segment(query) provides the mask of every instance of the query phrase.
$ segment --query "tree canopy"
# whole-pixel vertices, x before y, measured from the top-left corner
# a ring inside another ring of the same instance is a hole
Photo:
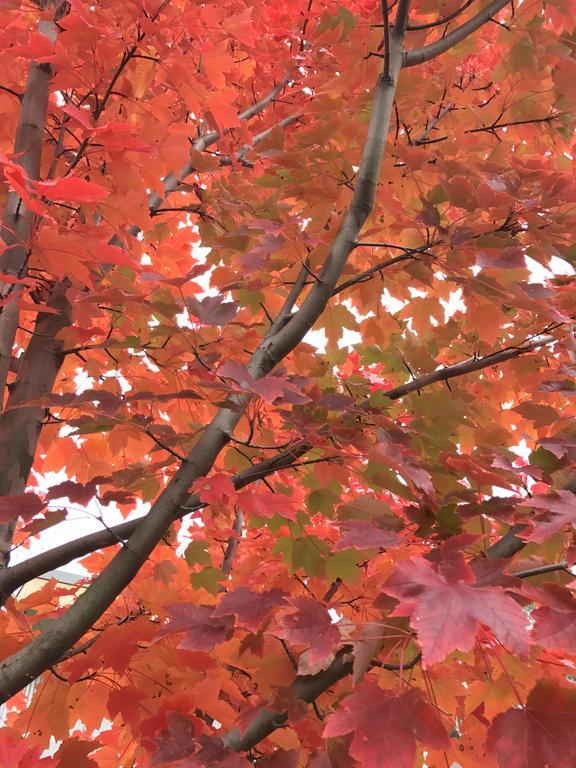
[[[242,768],[415,768],[419,767],[570,768],[576,763],[576,605],[572,567],[576,560],[576,414],[574,103],[576,96],[576,35],[572,0],[339,0],[204,0],[3,0],[0,57],[2,248],[0,252],[0,638],[0,768]],[[79,560],[89,575],[75,585],[40,576]],[[78,508],[95,517],[92,534],[75,531]],[[23,553],[52,529],[57,545]]]

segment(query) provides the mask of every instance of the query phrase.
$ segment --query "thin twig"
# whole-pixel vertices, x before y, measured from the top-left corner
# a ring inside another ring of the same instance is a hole
[[[416,65],[432,60],[465,39],[471,34],[481,27],[508,4],[511,0],[492,0],[492,2],[477,14],[459,27],[433,43],[413,50],[406,51],[404,55],[403,67],[408,67]]]
[[[235,506],[235,517],[232,529],[233,532],[228,541],[222,564],[221,569],[225,576],[229,576],[232,570],[234,560],[242,535],[244,519],[243,514],[239,506]]]
[[[540,566],[522,571],[512,573],[509,575],[522,579],[542,575],[559,571],[564,571],[570,575],[574,575],[571,570],[570,570],[566,561],[561,561],[563,562]]]
[[[408,24],[406,28],[407,31],[418,31],[425,30],[441,26],[451,21],[465,11],[475,0],[467,0],[464,4],[451,13],[433,22],[418,24]]]
[[[552,121],[561,117],[562,113],[558,112],[543,118],[537,118],[504,122],[501,123],[497,122],[488,126],[484,126],[465,130],[465,133],[470,134],[484,132],[492,132],[499,129],[504,129],[509,127],[533,124],[550,124]]]

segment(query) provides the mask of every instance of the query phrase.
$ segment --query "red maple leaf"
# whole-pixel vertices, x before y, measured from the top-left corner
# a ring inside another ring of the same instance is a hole
[[[132,151],[144,153],[150,155],[156,154],[156,147],[143,141],[138,137],[137,132],[133,126],[127,123],[116,121],[111,121],[96,128],[95,133],[98,143],[102,144],[114,158],[120,156],[126,151]]]
[[[542,647],[553,650],[559,650],[569,653],[576,653],[576,600],[572,592],[559,584],[549,583],[540,587],[530,586],[525,586],[522,591],[524,595],[539,602],[542,605],[531,612],[531,619],[535,622],[531,633],[535,642]]]
[[[354,732],[349,755],[358,760],[362,768],[413,768],[416,764],[416,741],[435,749],[448,749],[449,742],[446,732],[435,710],[423,700],[421,691],[413,688],[400,695],[384,690],[374,683],[366,682],[357,686],[354,693],[346,698],[336,713],[330,717],[324,729],[323,736],[329,738]]]
[[[146,698],[146,694],[130,685],[125,685],[118,689],[113,689],[110,693],[108,699],[108,711],[113,719],[119,713],[125,724],[132,727],[137,727],[140,718],[141,710],[139,705],[139,701]]]
[[[216,474],[207,478],[202,477],[195,481],[191,489],[198,493],[202,502],[209,504],[222,504],[226,505],[235,502],[237,494],[234,485],[228,476],[223,474]]]
[[[202,324],[207,325],[222,326],[227,324],[234,318],[238,311],[238,305],[233,302],[224,301],[223,296],[215,296],[211,297],[206,297],[200,300],[193,297],[186,297],[186,304],[191,312],[199,319]]]
[[[340,641],[340,633],[338,627],[332,621],[325,606],[321,603],[310,598],[288,598],[287,602],[293,606],[293,610],[285,614],[282,619],[282,626],[279,635],[289,642],[306,646],[310,649],[308,662],[312,665],[328,657],[333,653]]]
[[[416,630],[423,655],[423,666],[427,667],[442,660],[455,649],[469,651],[474,644],[479,624],[487,625],[499,640],[513,652],[523,656],[527,651],[528,637],[527,632],[528,618],[517,603],[499,587],[476,587],[463,580],[449,581],[447,575],[436,570],[427,560],[413,558],[397,565],[383,587],[385,593],[402,601],[394,615],[410,615],[412,627]]]
[[[84,202],[88,203],[97,202],[108,196],[109,191],[98,185],[81,178],[69,176],[69,177],[62,178],[41,182],[32,181],[34,189],[38,195],[57,202],[61,201]]]
[[[540,680],[529,694],[526,705],[522,708],[514,707],[496,717],[488,731],[487,742],[488,750],[496,756],[500,768],[573,768],[576,763],[576,691],[568,689],[550,681]]]
[[[45,498],[48,501],[65,497],[69,499],[73,504],[87,505],[91,499],[95,496],[97,487],[95,482],[90,482],[85,484],[67,480],[49,488]]]
[[[46,757],[41,759],[40,755],[43,750],[37,746],[30,746],[27,740],[22,738],[22,734],[13,729],[3,728],[0,732],[0,768],[56,768],[59,764],[58,758],[52,757]]]
[[[167,730],[162,731],[155,741],[158,747],[151,760],[151,765],[159,765],[188,757],[196,751],[197,739],[202,727],[202,723],[197,717],[188,717],[178,712],[168,712],[166,716]]]
[[[376,526],[372,521],[364,520],[352,520],[341,522],[339,526],[344,532],[341,537],[336,543],[334,547],[334,551],[338,551],[350,548],[363,549],[368,549],[374,547],[381,549],[398,546],[401,542],[401,539],[397,532],[383,529]]]
[[[98,763],[93,759],[88,756],[99,748],[100,744],[95,741],[87,740],[76,737],[72,737],[64,741],[56,753],[55,758],[58,762],[56,764],[58,768],[62,768],[69,765],[75,768],[98,768]],[[44,760],[38,763],[38,768],[44,768]],[[34,768],[37,764],[33,763],[29,768]],[[19,768],[25,768],[22,763]],[[47,762],[46,766],[51,765]]]
[[[240,587],[235,590],[224,595],[215,611],[213,616],[222,616],[234,614],[238,617],[239,624],[256,634],[268,617],[273,607],[283,604],[285,595],[283,591],[276,588],[260,593],[255,592],[245,587]]]
[[[14,520],[20,516],[24,521],[28,521],[33,517],[44,509],[45,504],[40,497],[33,493],[24,493],[26,494],[14,495],[0,496],[0,522],[4,523]]]
[[[540,511],[532,522],[529,530],[521,535],[524,540],[539,543],[544,542],[560,530],[566,525],[570,525],[576,529],[576,495],[568,490],[557,490],[547,495],[535,496],[522,502],[520,506],[526,506]]]
[[[259,768],[298,768],[300,761],[298,751],[294,750],[288,750],[278,749],[270,755],[266,756],[259,761]]]
[[[376,454],[384,460],[387,465],[398,472],[417,488],[428,494],[433,494],[434,490],[429,472],[415,462],[411,454],[402,446],[395,443],[381,440],[376,447]],[[381,437],[385,433],[382,431]]]
[[[160,629],[157,635],[158,639],[175,633],[184,632],[184,636],[177,647],[187,650],[196,651],[210,651],[218,644],[226,641],[232,636],[234,624],[233,616],[227,615],[219,617],[214,616],[213,608],[204,606],[198,606],[182,603],[176,603],[165,607],[173,620]]]
[[[250,489],[238,495],[238,505],[245,514],[268,519],[272,518],[276,514],[281,516],[290,520],[295,520],[296,513],[289,497],[284,494],[250,488]]]
[[[284,378],[276,376],[267,376],[257,379],[253,378],[245,366],[228,360],[218,370],[219,375],[231,379],[244,389],[256,394],[266,402],[271,404],[280,399],[290,403],[302,403],[309,402],[310,398],[302,393],[299,387]]]

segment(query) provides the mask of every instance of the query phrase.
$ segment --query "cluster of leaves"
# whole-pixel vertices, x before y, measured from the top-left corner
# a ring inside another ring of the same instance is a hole
[[[291,2],[155,0],[10,0],[1,4],[0,155],[3,250],[0,254],[0,539],[0,691],[6,704],[0,738],[0,768],[97,768],[164,765],[185,768],[310,768],[427,766],[567,768],[576,762],[576,605],[570,568],[576,561],[574,245],[576,187],[573,171],[576,76],[574,10],[569,0],[527,0],[514,8],[500,1],[402,0],[388,9],[373,0],[295,0]],[[363,148],[374,141],[374,91],[389,87],[391,120],[374,200],[365,204],[363,222],[332,285],[330,269],[366,178]],[[91,577],[73,586],[36,578],[79,557]],[[78,506],[99,510],[98,531],[76,540],[68,515]],[[18,563],[9,560],[51,527],[60,545]],[[301,311],[325,288],[327,300],[308,316]],[[109,509],[121,510],[126,523],[107,525]],[[47,488],[45,478],[63,470],[66,479]],[[282,343],[304,316],[296,343]],[[397,49],[405,67],[393,73]]]

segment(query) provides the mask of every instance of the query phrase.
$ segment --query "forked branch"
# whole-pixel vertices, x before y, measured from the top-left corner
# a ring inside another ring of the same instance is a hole
[[[27,559],[22,562],[0,571],[0,605],[16,589],[29,581],[50,571],[61,567],[74,560],[97,550],[120,544],[126,541],[142,521],[144,516],[102,530],[65,543]],[[295,466],[305,453],[311,449],[310,444],[302,440],[271,458],[256,464],[231,478],[235,488],[239,490],[256,481],[267,477],[275,473]],[[178,517],[182,518],[204,508],[208,505],[201,501],[198,494],[192,494],[180,509]]]
[[[539,336],[524,344],[505,348],[486,356],[477,359],[473,359],[450,366],[444,367],[432,372],[416,378],[411,381],[383,393],[390,399],[397,399],[411,392],[419,390],[436,382],[445,381],[501,363],[527,353],[541,346],[547,345],[556,341],[555,336]]]
[[[493,0],[484,9],[459,27],[433,43],[406,52],[404,56],[403,67],[409,67],[424,63],[435,58],[461,42],[487,22],[508,4],[511,0]]]
[[[61,567],[73,560],[94,551],[126,541],[145,518],[141,517],[66,543],[39,554],[0,572],[0,604],[17,588],[48,571]],[[552,343],[556,338],[541,336],[520,345],[499,350],[478,360],[465,361],[419,377],[406,384],[383,393],[387,397],[395,399],[440,381],[460,376],[489,367],[530,352],[540,346]],[[275,472],[295,466],[300,458],[311,449],[312,445],[302,440],[272,458],[257,464],[231,478],[236,490],[240,489]],[[510,557],[525,545],[516,535],[522,527],[514,528],[488,551],[492,557]],[[205,507],[197,495],[191,495],[176,516],[181,518]]]
[[[227,444],[250,400],[250,395],[235,395],[234,410],[222,407],[202,434],[188,458],[179,468],[124,546],[87,589],[66,612],[26,646],[0,664],[0,701],[6,701],[53,664],[80,639],[132,580],[179,514],[188,497],[188,490],[195,480],[209,473],[223,447]],[[255,379],[265,376],[297,346],[323,311],[332,294],[348,257],[357,242],[360,230],[372,210],[377,188],[403,54],[403,39],[409,0],[400,0],[395,25],[390,37],[390,70],[388,78],[379,77],[376,86],[371,117],[351,203],[317,280],[298,310],[278,332],[266,335],[249,362],[248,370]]]

